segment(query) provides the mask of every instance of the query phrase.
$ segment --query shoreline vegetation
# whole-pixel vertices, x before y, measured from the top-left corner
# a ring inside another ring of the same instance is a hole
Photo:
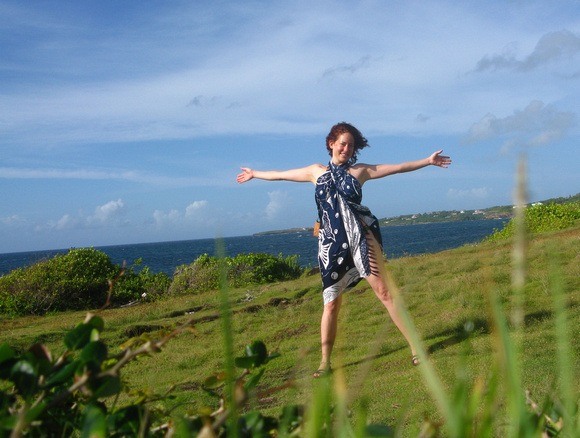
[[[387,263],[391,292],[420,348],[421,365],[413,368],[406,344],[393,324],[388,324],[369,286],[363,281],[345,295],[332,374],[319,380],[310,377],[319,360],[320,278],[305,271],[296,278],[269,281],[270,274],[281,272],[280,260],[251,254],[236,259],[202,257],[182,271],[184,276],[177,284],[187,293],[162,294],[126,307],[105,306],[89,310],[65,311],[0,319],[0,436],[197,436],[362,437],[381,436],[461,437],[580,436],[580,340],[575,330],[580,324],[580,266],[577,259],[580,236],[580,201],[517,209],[511,222],[484,241],[437,253],[399,258]],[[80,282],[104,269],[108,275],[117,272],[98,251],[78,250],[43,269],[49,285],[61,274],[60,286],[68,288],[70,279],[80,292],[87,286]],[[109,298],[120,285],[127,294],[139,287],[157,288],[167,280],[124,267],[128,272],[109,280]],[[188,280],[210,281],[206,287],[191,290]],[[251,274],[249,283],[230,284],[230,278],[241,279]],[[256,277],[252,265],[269,267]],[[23,278],[14,278],[10,286],[19,287]],[[293,267],[291,257],[282,266]]]
[[[514,214],[514,206],[494,206],[485,209],[465,210],[444,210],[432,212],[408,214],[384,218],[379,219],[380,226],[396,226],[459,221],[509,219],[513,218]],[[297,227],[286,229],[265,231],[252,234],[255,236],[260,236],[282,234],[288,234],[300,232],[312,232],[314,227]],[[580,193],[566,197],[558,197],[532,203],[528,205],[548,204],[552,203],[556,204],[560,204],[580,201]]]

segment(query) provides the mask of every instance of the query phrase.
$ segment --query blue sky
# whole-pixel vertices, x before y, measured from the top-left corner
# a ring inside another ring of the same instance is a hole
[[[334,122],[347,121],[359,127],[372,146],[361,153],[360,163],[393,163],[422,158],[441,147],[455,161],[449,169],[430,168],[366,183],[364,201],[378,217],[443,210],[483,208],[511,203],[517,157],[527,155],[530,200],[538,200],[579,193],[580,1],[543,1],[252,1],[0,1],[0,253],[34,250],[247,235],[255,232],[311,225],[316,215],[311,184],[255,181],[240,186],[234,181],[241,165],[262,169],[287,169],[329,160],[323,140]]]

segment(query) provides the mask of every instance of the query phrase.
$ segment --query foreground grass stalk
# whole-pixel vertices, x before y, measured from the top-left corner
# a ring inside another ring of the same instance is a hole
[[[526,281],[526,259],[528,242],[525,217],[525,213],[527,202],[526,162],[524,156],[521,156],[518,164],[518,168],[516,178],[516,188],[514,194],[514,205],[515,209],[514,222],[515,227],[512,258],[513,263],[512,280],[512,287],[514,291],[516,302],[512,314],[513,323],[517,329],[520,329],[523,323],[523,291]]]
[[[347,406],[348,395],[346,379],[342,369],[337,369],[334,373],[333,384],[334,392],[336,400],[335,406],[334,425],[334,436],[338,438],[348,438],[353,436],[353,432],[349,420],[348,404]]]
[[[575,398],[571,383],[575,381],[575,377],[573,371],[573,353],[571,347],[571,341],[568,331],[568,321],[566,309],[566,301],[564,291],[564,286],[562,280],[563,276],[560,270],[560,265],[556,261],[556,251],[552,251],[551,266],[551,288],[553,295],[553,299],[555,319],[555,326],[557,345],[557,357],[559,382],[559,390],[562,395],[562,410],[563,424],[568,436],[580,436],[580,414],[576,413],[578,406],[578,397]]]
[[[460,437],[460,426],[458,421],[459,417],[454,411],[449,398],[432,364],[428,359],[427,352],[415,326],[407,310],[399,290],[389,273],[387,276],[388,287],[392,294],[402,320],[415,346],[421,362],[419,368],[437,404],[445,419],[445,424],[449,432],[450,437]]]
[[[522,420],[525,413],[525,402],[520,384],[521,383],[517,350],[510,336],[507,320],[496,293],[492,291],[490,295],[496,346],[495,349],[498,354],[498,361],[497,372],[505,382],[506,412],[508,422],[505,437],[520,437],[527,436]]]
[[[231,437],[237,437],[237,426],[239,413],[236,401],[235,372],[232,321],[232,316],[231,307],[229,299],[229,289],[227,279],[227,267],[224,262],[225,251],[221,240],[216,243],[216,252],[220,260],[220,285],[219,289],[220,295],[220,311],[222,323],[222,329],[224,345],[225,359],[226,387],[226,408],[228,412],[228,429]]]
[[[516,177],[516,188],[514,194],[515,215],[514,220],[515,229],[512,256],[512,288],[514,300],[512,310],[512,323],[515,330],[515,339],[510,339],[508,327],[503,325],[503,318],[499,313],[499,309],[496,301],[495,311],[496,324],[500,326],[501,344],[505,359],[502,363],[508,386],[506,391],[509,417],[512,424],[510,428],[511,436],[521,436],[521,426],[525,410],[525,400],[521,384],[520,366],[521,360],[519,339],[522,339],[524,312],[524,290],[526,282],[527,234],[525,218],[525,211],[527,202],[526,160],[524,154],[519,159]]]

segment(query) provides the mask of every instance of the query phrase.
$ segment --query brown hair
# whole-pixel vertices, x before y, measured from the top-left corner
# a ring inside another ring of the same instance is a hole
[[[341,122],[334,125],[331,129],[329,133],[326,138],[326,147],[330,155],[332,156],[332,149],[330,148],[330,144],[336,141],[340,135],[345,133],[349,133],[353,136],[354,140],[354,150],[353,155],[350,160],[351,164],[354,164],[357,160],[358,151],[368,146],[369,146],[367,140],[357,128],[350,124],[345,122]]]

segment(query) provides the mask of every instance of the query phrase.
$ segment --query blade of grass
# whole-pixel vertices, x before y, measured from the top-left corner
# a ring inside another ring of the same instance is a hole
[[[551,289],[553,297],[553,301],[555,318],[556,345],[559,382],[559,390],[562,395],[563,413],[563,426],[570,436],[580,436],[580,423],[573,421],[578,400],[574,397],[573,386],[569,383],[574,381],[571,344],[570,338],[568,334],[566,304],[566,300],[564,291],[563,276],[557,258],[557,251],[552,251],[550,271]]]
[[[459,429],[458,416],[454,414],[452,404],[433,366],[429,360],[423,343],[413,322],[407,310],[400,292],[389,272],[387,278],[388,287],[392,294],[402,320],[415,346],[421,362],[419,367],[424,379],[445,419],[445,424],[449,432],[450,436],[459,436]]]
[[[505,390],[508,421],[507,436],[519,437],[527,435],[527,423],[523,423],[526,413],[525,399],[521,384],[520,366],[521,368],[519,344],[511,337],[506,317],[502,310],[497,296],[493,290],[490,295],[493,324],[495,328],[496,347],[499,354],[498,372],[503,375],[507,386]],[[514,193],[515,214],[514,219],[514,225],[515,229],[512,254],[512,284],[513,302],[511,317],[516,339],[520,338],[523,325],[523,314],[524,290],[526,278],[527,235],[525,222],[526,192],[526,158],[522,155],[519,160],[516,176],[516,187]]]
[[[220,262],[220,285],[219,289],[220,297],[220,312],[222,323],[222,330],[224,346],[225,360],[226,388],[226,406],[230,408],[227,422],[229,432],[228,436],[237,437],[238,409],[235,396],[235,372],[233,340],[232,319],[231,305],[229,299],[229,290],[227,278],[227,267],[225,263],[225,248],[222,240],[218,239],[216,242],[216,253]]]
[[[330,408],[332,403],[332,383],[329,375],[313,380],[312,395],[307,415],[305,426],[305,436],[315,438],[320,437],[331,436],[331,412]]]

